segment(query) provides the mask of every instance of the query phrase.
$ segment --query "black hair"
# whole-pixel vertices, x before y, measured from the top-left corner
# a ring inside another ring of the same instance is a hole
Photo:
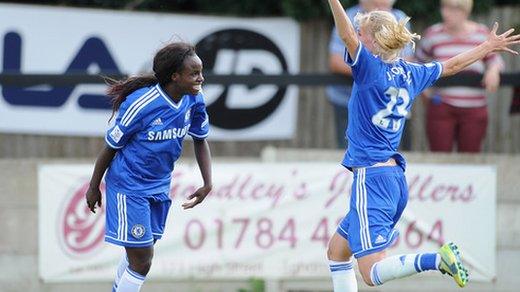
[[[111,99],[113,112],[111,118],[112,118],[128,95],[140,88],[150,86],[157,83],[163,86],[171,82],[171,76],[175,73],[182,71],[184,62],[187,57],[196,55],[195,48],[193,45],[183,42],[174,42],[165,46],[156,53],[153,60],[153,74],[134,76],[122,80],[106,79],[109,86],[106,92]]]

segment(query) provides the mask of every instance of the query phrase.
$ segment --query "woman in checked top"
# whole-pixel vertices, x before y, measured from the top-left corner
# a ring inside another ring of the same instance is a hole
[[[375,11],[355,16],[360,28],[356,31],[338,0],[328,0],[339,35],[346,47],[345,62],[352,68],[354,83],[349,103],[348,127],[347,131],[348,145],[342,164],[354,173],[350,210],[338,227],[329,244],[327,253],[335,292],[357,291],[357,284],[352,262],[352,255],[357,259],[359,270],[365,283],[371,286],[380,285],[391,280],[401,278],[429,270],[436,270],[451,276],[460,287],[464,287],[468,280],[468,273],[461,261],[457,246],[452,243],[444,244],[437,253],[411,254],[386,257],[385,249],[391,245],[398,235],[394,228],[407,204],[408,192],[404,172],[406,165],[404,157],[397,151],[400,141],[406,116],[416,96],[442,76],[452,75],[492,52],[503,51],[519,54],[507,46],[520,43],[520,35],[512,35],[513,29],[497,36],[498,24],[495,24],[486,41],[474,48],[441,63],[437,62],[418,64],[405,61],[398,57],[402,49],[409,43],[413,43],[419,36],[408,31],[405,25],[410,18],[397,22],[389,12]]]

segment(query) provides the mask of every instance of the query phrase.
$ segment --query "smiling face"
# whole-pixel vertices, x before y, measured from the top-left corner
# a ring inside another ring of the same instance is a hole
[[[197,55],[192,55],[187,57],[184,61],[182,70],[178,73],[174,73],[172,76],[172,79],[177,87],[177,90],[181,95],[188,94],[196,95],[201,91],[204,80],[202,73],[203,68],[202,61]]]

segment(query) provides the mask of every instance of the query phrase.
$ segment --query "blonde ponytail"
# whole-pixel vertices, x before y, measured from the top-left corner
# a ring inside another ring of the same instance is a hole
[[[360,14],[356,15],[355,20],[359,25],[365,27],[369,33],[371,33],[377,45],[374,54],[379,55],[384,62],[391,62],[397,58],[408,43],[412,43],[412,48],[415,49],[415,40],[421,39],[419,35],[410,32],[406,27],[406,23],[411,19],[407,17],[398,22],[391,13],[384,11],[375,11],[364,14]]]

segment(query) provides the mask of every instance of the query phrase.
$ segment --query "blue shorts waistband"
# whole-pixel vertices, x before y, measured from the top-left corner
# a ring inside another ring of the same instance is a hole
[[[381,166],[369,167],[355,168],[353,172],[355,178],[357,176],[361,170],[364,170],[365,177],[366,176],[385,174],[397,174],[401,175],[405,174],[401,166],[397,165],[393,166]]]

